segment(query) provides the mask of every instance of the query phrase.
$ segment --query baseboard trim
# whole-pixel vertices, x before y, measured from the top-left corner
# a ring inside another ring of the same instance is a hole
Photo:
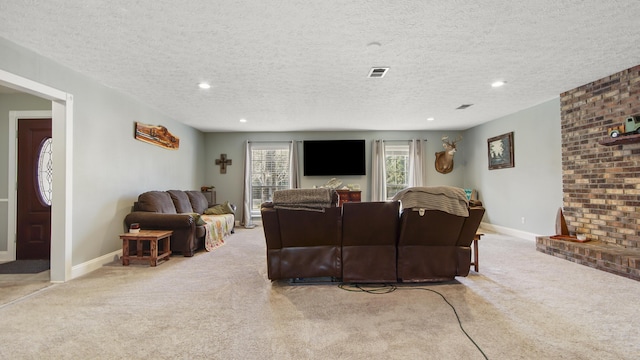
[[[88,261],[84,263],[73,266],[71,270],[71,280],[76,278],[87,274],[98,269],[106,264],[111,263],[115,260],[119,259],[122,254],[122,249],[115,251],[99,257]]]
[[[0,251],[0,262],[6,262],[15,260],[15,258],[14,258],[10,255],[8,251]]]
[[[71,279],[73,279],[87,274],[98,269],[104,265],[113,261],[119,259],[122,254],[122,250],[118,250],[113,252],[91,260],[81,264],[73,266],[71,272]],[[0,262],[12,261],[15,260],[9,253],[8,251],[0,251]]]
[[[483,229],[489,231],[498,233],[512,236],[528,240],[535,242],[537,237],[542,235],[505,227],[484,222],[480,223],[480,229]]]

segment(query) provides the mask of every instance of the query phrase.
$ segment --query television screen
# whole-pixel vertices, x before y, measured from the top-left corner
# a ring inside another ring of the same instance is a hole
[[[303,142],[303,162],[304,176],[329,176],[352,175],[366,175],[365,152],[365,140],[308,140]]]

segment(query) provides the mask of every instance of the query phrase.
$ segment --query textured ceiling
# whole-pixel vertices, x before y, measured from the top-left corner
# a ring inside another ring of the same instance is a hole
[[[177,120],[204,131],[388,130],[422,130],[465,129],[555,98],[561,93],[640,63],[640,1],[589,0],[581,1],[551,0],[521,1],[334,1],[254,1],[97,0],[19,1],[0,0],[0,35],[153,106]],[[386,76],[378,80],[366,78],[371,68],[391,67]],[[496,80],[505,80],[508,84],[495,90],[489,85]],[[208,81],[213,88],[203,91],[196,86],[201,81]],[[461,104],[474,104],[466,110],[455,110]]]

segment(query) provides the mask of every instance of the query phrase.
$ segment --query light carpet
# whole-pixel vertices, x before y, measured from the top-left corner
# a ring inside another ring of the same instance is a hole
[[[14,301],[17,301],[44,288],[51,286],[50,277],[50,270],[35,274],[0,274],[0,306],[6,305]]]
[[[176,256],[154,268],[143,265],[123,266],[113,263],[83,277],[61,284],[55,284],[16,301],[0,306],[0,358],[25,359],[151,358],[158,359],[484,359],[483,355],[460,329],[454,312],[439,295],[422,289],[437,290],[454,306],[464,329],[490,359],[640,359],[639,316],[640,283],[536,252],[534,242],[490,233],[480,241],[480,272],[448,283],[413,286],[400,285],[397,291],[385,294],[346,291],[335,285],[291,285],[267,280],[264,237],[261,226],[251,230],[239,229],[226,240],[226,245],[210,253],[202,252],[191,258]]]

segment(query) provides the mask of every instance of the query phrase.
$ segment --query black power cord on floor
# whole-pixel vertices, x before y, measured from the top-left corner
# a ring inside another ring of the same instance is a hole
[[[477,348],[484,358],[488,360],[487,356],[479,346],[467,332],[463,327],[462,323],[455,307],[448,301],[444,295],[437,291],[431,289],[420,287],[401,287],[391,284],[374,284],[376,285],[368,284],[366,285],[355,283],[353,284],[340,284],[339,287],[344,290],[354,292],[363,292],[371,294],[387,294],[395,291],[399,289],[406,290],[417,290],[428,291],[437,294],[450,306],[453,311],[461,330],[465,335],[473,344]]]
[[[351,284],[343,284],[345,283],[339,285],[339,289],[340,288],[346,291],[355,292],[363,292],[371,294],[385,294],[390,293],[396,290],[397,286],[390,284],[373,284],[375,285],[367,284],[367,285],[355,283]]]

